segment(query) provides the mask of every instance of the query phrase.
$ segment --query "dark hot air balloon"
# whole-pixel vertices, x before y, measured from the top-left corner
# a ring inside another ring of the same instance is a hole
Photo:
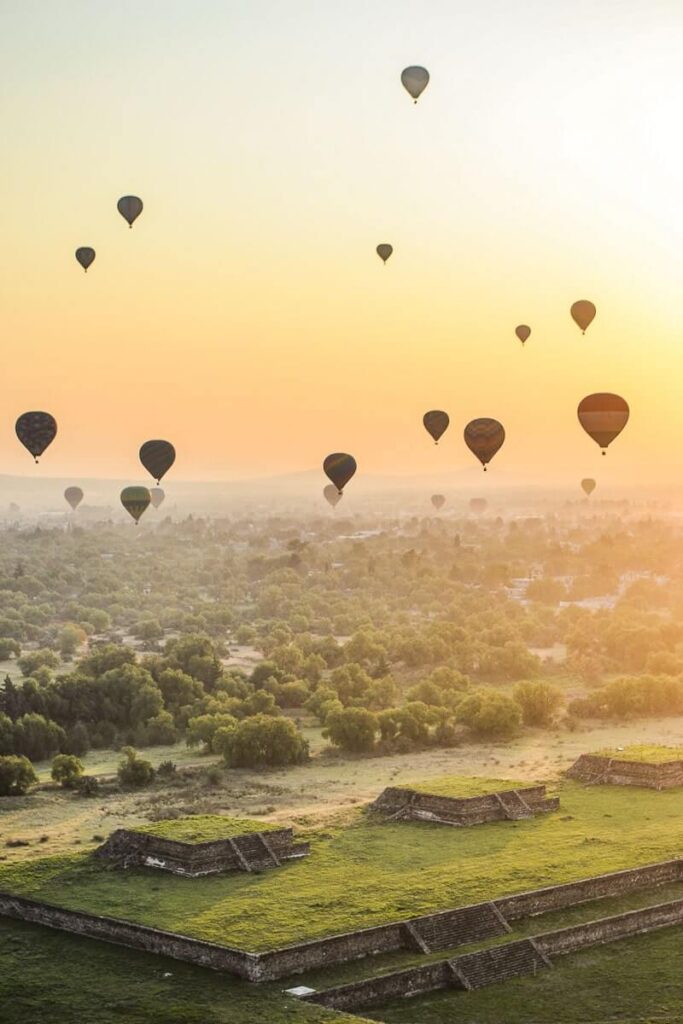
[[[531,333],[531,328],[526,325],[520,325],[515,328],[515,333],[517,337],[523,345],[529,337]]]
[[[590,496],[594,490],[596,486],[596,481],[591,478],[586,478],[581,481],[581,486],[586,495]]]
[[[165,496],[164,490],[158,487],[150,488],[150,494],[151,502],[152,506],[156,509],[160,507],[164,500]]]
[[[75,254],[76,259],[86,272],[95,259],[96,255],[94,248],[87,247],[80,247],[76,249]]]
[[[53,416],[48,413],[40,411],[33,411],[22,414],[17,420],[15,428],[18,438],[34,458],[36,462],[54,439],[57,432],[57,424]]]
[[[619,434],[623,429],[628,421],[630,412],[629,407],[625,400],[619,396],[609,393],[597,393],[588,396],[581,401],[577,411],[579,420],[583,428],[593,439],[603,451],[603,456],[608,446]]]
[[[465,427],[464,434],[465,443],[482,464],[486,472],[487,465],[505,441],[505,431],[503,427],[497,420],[490,418],[479,418],[472,421]]]
[[[142,515],[148,507],[151,501],[151,497],[149,489],[143,486],[130,486],[123,489],[120,497],[122,505],[137,523]]]
[[[431,498],[431,502],[434,507],[437,511],[441,509],[445,503],[446,499],[443,494],[434,494]]]
[[[117,203],[117,208],[122,217],[126,220],[130,228],[141,213],[143,209],[143,205],[142,201],[139,197],[128,195],[120,198]]]
[[[487,499],[483,498],[475,498],[470,499],[469,504],[471,511],[478,515],[484,514],[488,504]]]
[[[587,300],[579,300],[572,305],[570,311],[572,317],[584,334],[588,327],[596,316],[596,308],[594,304]]]
[[[447,413],[439,410],[431,410],[424,414],[423,419],[424,427],[433,439],[436,444],[449,426],[449,417]]]
[[[65,489],[64,494],[65,499],[74,511],[83,500],[84,494],[81,488],[77,486],[70,486]]]
[[[325,473],[335,486],[341,495],[344,487],[355,474],[357,467],[356,461],[351,455],[344,453],[334,453],[327,456],[323,463],[323,468]]]
[[[323,490],[323,494],[328,503],[334,508],[340,501],[343,495],[333,484],[327,484]]]
[[[401,82],[416,104],[419,97],[429,83],[430,77],[428,72],[424,67],[418,66],[411,66],[404,69],[401,74]]]
[[[170,442],[163,440],[151,440],[144,443],[141,447],[139,453],[140,460],[143,466],[158,483],[174,463],[176,456],[175,448]]]
[[[376,248],[376,252],[385,264],[393,252],[393,246],[387,243],[380,243]]]

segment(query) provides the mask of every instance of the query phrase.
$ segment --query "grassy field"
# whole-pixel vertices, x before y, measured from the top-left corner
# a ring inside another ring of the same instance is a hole
[[[0,866],[0,888],[86,911],[114,916],[256,951],[319,936],[402,919],[422,913],[494,898],[505,894],[679,856],[683,834],[683,792],[590,787],[567,781],[560,786],[561,811],[526,821],[493,823],[460,830],[422,822],[375,822],[358,810],[344,821],[310,830],[304,837],[312,841],[311,857],[259,875],[233,874],[191,880],[143,869],[115,871],[83,853]]]
[[[179,962],[0,918],[0,1018],[4,1024],[124,1024],[298,1024],[358,1024],[358,1018],[333,1014],[282,994],[282,986],[256,987],[224,975]]]
[[[171,820],[162,820],[153,824],[136,826],[135,831],[188,844],[194,844],[237,837],[258,832],[270,831],[278,827],[274,824],[246,819],[240,819],[214,815],[199,815],[191,817]]]
[[[615,748],[598,750],[595,755],[626,761],[642,763],[654,763],[658,764],[683,760],[683,746],[672,747],[654,744],[641,744],[626,747],[622,749]]]
[[[432,779],[428,779],[404,784],[405,787],[425,794],[448,797],[469,798],[483,796],[498,792],[520,788],[530,784],[511,780],[476,778],[461,776],[443,776]]]
[[[442,1024],[456,1020],[473,1024],[615,1024],[674,1024],[683,1020],[683,990],[680,967],[683,956],[683,928],[671,928],[649,935],[636,937],[569,955],[556,960],[553,969],[541,971],[536,977],[523,977],[473,992],[438,992],[419,998],[394,1002],[385,1007],[365,1011],[366,1016],[392,1024]]]

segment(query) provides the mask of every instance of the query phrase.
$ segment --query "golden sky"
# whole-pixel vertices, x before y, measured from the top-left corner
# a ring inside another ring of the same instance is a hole
[[[61,0],[13,0],[4,6],[2,34],[3,213],[0,277],[4,427],[0,431],[0,473],[140,477],[136,450],[149,437],[169,438],[178,448],[177,479],[225,479],[312,468],[331,450],[351,451],[365,473],[416,473],[473,466],[461,429],[474,416],[494,416],[505,424],[508,440],[490,468],[509,480],[566,480],[600,474],[612,481],[680,479],[683,435],[683,134],[680,127],[683,8],[679,0],[410,0],[243,0]],[[576,405],[585,394],[603,390],[621,393],[631,405],[631,422],[605,458],[577,424]],[[60,433],[36,472],[14,435],[14,420],[25,409],[46,409],[59,420]],[[400,72],[408,63],[427,66],[432,82],[415,107],[400,85]],[[436,450],[420,424],[424,410],[448,410],[452,426]],[[581,297],[595,301],[599,314],[584,339],[568,316],[569,305]],[[115,210],[118,196],[141,195],[146,208],[131,232]],[[93,245],[98,257],[86,276],[72,257],[78,245]],[[519,322],[533,327],[524,351],[512,333]],[[396,250],[385,267],[373,251],[384,240]]]

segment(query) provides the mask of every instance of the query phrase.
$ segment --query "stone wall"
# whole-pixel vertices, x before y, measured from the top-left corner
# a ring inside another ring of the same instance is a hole
[[[233,870],[260,871],[277,866],[283,861],[308,855],[309,843],[294,844],[292,828],[284,828],[263,833],[250,833],[227,840],[217,840],[198,843],[186,843],[135,830],[119,829],[113,832],[108,839],[96,852],[97,856],[118,861],[123,867],[140,866],[154,868],[192,877]]]
[[[622,760],[595,755],[583,754],[566,772],[566,776],[589,783],[640,786],[659,790],[683,785],[683,760],[672,761],[659,764]]]
[[[386,816],[406,820],[429,820],[454,825],[466,826],[501,820],[516,820],[559,809],[559,798],[547,798],[545,785],[511,789],[478,797],[464,798],[439,796],[401,787],[387,787],[372,805],[372,809]]]

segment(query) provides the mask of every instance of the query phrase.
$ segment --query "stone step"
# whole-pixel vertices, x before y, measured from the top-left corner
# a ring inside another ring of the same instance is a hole
[[[532,974],[548,966],[548,962],[532,941],[527,939],[514,942],[474,954],[468,954],[451,961],[451,965],[455,967],[467,981],[472,989],[482,988],[518,976]]]

